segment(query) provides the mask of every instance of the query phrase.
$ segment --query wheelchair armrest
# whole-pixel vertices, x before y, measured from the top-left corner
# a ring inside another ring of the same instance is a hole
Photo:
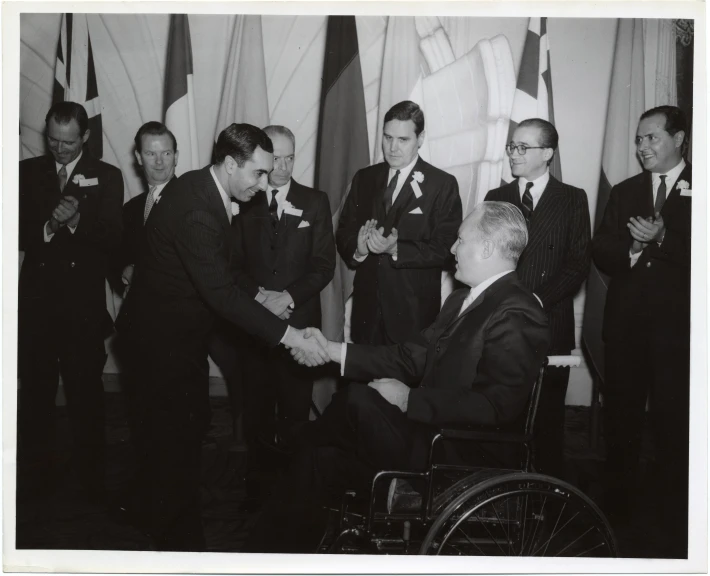
[[[527,435],[521,432],[513,432],[500,429],[489,429],[472,427],[462,428],[444,428],[439,431],[439,435],[442,439],[461,440],[471,440],[495,443],[520,443],[532,439],[532,435]]]

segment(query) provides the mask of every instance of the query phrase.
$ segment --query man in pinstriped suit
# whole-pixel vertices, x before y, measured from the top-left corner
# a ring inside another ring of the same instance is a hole
[[[521,209],[528,224],[529,242],[518,263],[517,272],[522,284],[532,291],[541,302],[547,314],[552,335],[549,355],[568,354],[575,348],[575,329],[573,299],[587,277],[591,261],[591,229],[587,196],[584,190],[560,182],[548,172],[558,144],[558,135],[554,126],[545,120],[535,118],[522,121],[514,132],[512,140],[506,148],[515,181],[489,192],[484,200],[508,201]],[[569,368],[549,368],[542,388],[536,428],[536,462],[538,470],[556,476],[564,476],[564,434],[565,398],[569,377]]]

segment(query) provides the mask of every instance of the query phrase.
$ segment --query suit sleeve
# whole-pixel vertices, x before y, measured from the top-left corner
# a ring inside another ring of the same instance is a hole
[[[387,346],[373,346],[348,344],[344,373],[345,377],[358,381],[366,381],[378,378],[388,377],[397,379],[411,386],[417,386],[423,377],[426,363],[429,344],[433,336],[434,330],[433,326],[426,329],[407,343]]]
[[[231,269],[232,277],[235,283],[253,299],[259,291],[259,284],[246,270],[246,254],[245,247],[248,240],[245,236],[243,222],[243,218],[234,218],[232,224],[233,238],[234,242],[233,249],[233,265]]]
[[[35,178],[39,168],[36,162],[26,160],[19,163],[19,230],[18,247],[20,251],[30,251],[38,245],[44,242],[44,225],[52,214],[42,213],[32,201],[33,195],[32,188],[39,185]]]
[[[453,177],[448,177],[433,206],[433,211],[430,217],[434,222],[431,236],[428,241],[402,240],[397,240],[397,260],[392,260],[392,267],[397,268],[446,268],[452,259],[450,250],[456,240],[462,220],[462,206],[459,193],[457,180]]]
[[[592,241],[592,254],[595,263],[600,270],[608,275],[613,276],[628,270],[630,266],[629,252],[631,244],[631,238],[625,221],[620,223],[619,207],[620,189],[616,185],[611,191],[602,220]]]
[[[176,235],[176,250],[199,294],[216,313],[246,331],[263,339],[267,344],[274,346],[279,343],[286,331],[287,325],[256,302],[234,283],[230,272],[224,235],[216,218],[207,211],[194,211],[186,214],[181,233]]]
[[[97,244],[109,251],[113,251],[119,247],[122,237],[122,211],[124,192],[123,178],[119,169],[113,167],[103,171],[100,177],[102,181],[99,192],[98,207],[96,214],[91,213],[89,219],[81,215],[74,237],[75,241]]]
[[[575,295],[588,276],[591,263],[591,229],[588,203],[586,194],[583,190],[574,189],[571,196],[572,208],[572,220],[569,230],[564,264],[556,273],[534,291],[542,301],[545,310],[564,299]]]
[[[454,424],[467,424],[497,426],[515,421],[522,412],[529,398],[530,391],[547,352],[550,339],[547,321],[541,309],[535,310],[521,306],[506,306],[499,311],[490,319],[486,330],[483,350],[476,375],[470,387],[448,389],[438,388],[417,388],[410,391],[407,415],[412,420],[435,425]]]
[[[660,259],[689,269],[691,261],[691,242],[690,225],[684,228],[675,228],[672,221],[666,229],[663,241],[660,246],[654,242],[650,244],[646,249],[650,251],[650,256],[655,259]]]
[[[351,184],[350,188],[339,219],[336,235],[336,243],[338,251],[343,261],[351,268],[355,268],[361,263],[353,258],[357,248],[357,240],[359,229],[365,222],[359,223],[357,219],[357,209],[359,197],[359,191],[360,173],[356,173]]]
[[[333,278],[335,269],[335,246],[332,227],[332,218],[327,195],[319,192],[318,210],[312,226],[312,247],[307,269],[305,273],[289,285],[286,289],[293,299],[295,306],[297,307],[317,296]]]

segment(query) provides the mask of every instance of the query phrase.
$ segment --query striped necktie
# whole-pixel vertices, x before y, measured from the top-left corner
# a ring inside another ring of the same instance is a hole
[[[148,217],[155,202],[154,193],[157,187],[154,185],[149,186],[148,197],[147,196],[144,212],[144,226],[147,221]]]
[[[62,194],[67,182],[68,176],[66,168],[66,165],[62,165],[58,173],[60,191]]]
[[[663,206],[666,200],[667,192],[666,179],[667,175],[660,175],[660,183],[659,187],[657,191],[655,203],[654,208],[654,213],[660,213]]]
[[[531,217],[533,212],[533,200],[531,192],[531,188],[533,187],[533,182],[527,182],[525,187],[525,191],[523,195],[522,202],[522,211],[525,218],[526,223],[530,224],[529,223]]]

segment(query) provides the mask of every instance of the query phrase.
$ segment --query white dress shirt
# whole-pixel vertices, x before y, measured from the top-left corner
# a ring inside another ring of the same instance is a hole
[[[232,219],[231,199],[222,186],[215,174],[214,170],[214,166],[210,166],[210,172],[217,187],[223,202],[228,219],[231,224]]]
[[[73,161],[66,165],[67,178],[66,182],[67,184],[70,180],[73,172],[83,153],[83,150]],[[49,221],[46,221],[44,228],[44,242],[50,242],[54,235],[54,233],[50,234],[48,233],[48,229]],[[55,167],[58,174],[61,169],[63,165],[55,161]],[[76,230],[76,226],[68,226],[71,233],[74,234]]]
[[[465,299],[459,312],[459,316],[491,285],[500,278],[514,271],[514,269],[510,269],[502,272],[491,277],[477,285],[475,288],[471,288],[469,294]]]
[[[277,210],[277,215],[279,219],[281,219],[288,193],[290,189],[291,179],[283,186],[277,188],[269,186],[266,193],[267,197],[267,205],[268,207],[271,203],[274,192],[276,194]]]
[[[666,173],[664,174],[656,173],[652,173],[652,189],[653,201],[654,207],[661,181],[660,177],[664,175],[666,176],[665,182],[666,184],[666,200],[672,190],[681,173],[684,169],[686,165],[685,160],[681,159],[680,163]],[[643,251],[633,253],[629,250],[630,264],[630,268],[635,265]],[[662,243],[658,243],[660,247]]]
[[[518,181],[519,192],[521,200],[521,202],[528,182],[533,182],[533,185],[530,191],[533,201],[533,210],[535,209],[549,181],[550,175],[547,169],[545,173],[536,179],[531,181],[521,177]]]

